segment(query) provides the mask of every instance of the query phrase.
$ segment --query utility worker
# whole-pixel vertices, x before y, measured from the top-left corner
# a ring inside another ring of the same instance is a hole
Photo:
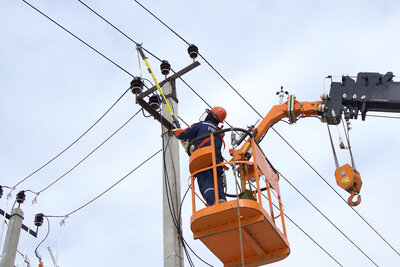
[[[224,108],[217,106],[210,110],[206,109],[207,115],[205,120],[194,124],[190,127],[185,129],[174,129],[173,133],[179,140],[192,140],[219,130],[218,124],[223,122],[225,120],[227,113]],[[215,194],[213,174],[212,168],[195,175],[201,193],[208,205],[215,205]],[[223,183],[224,169],[220,165],[217,169],[219,202],[225,202],[226,200]],[[217,163],[222,162],[223,158],[221,152],[222,144],[225,145],[223,140],[224,134],[218,134],[214,136],[215,150]],[[193,151],[202,147],[211,145],[210,137],[197,141],[193,144],[194,148]]]

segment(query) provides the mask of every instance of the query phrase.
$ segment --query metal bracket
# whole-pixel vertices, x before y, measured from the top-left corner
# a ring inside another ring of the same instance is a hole
[[[163,116],[156,110],[147,103],[148,102],[143,99],[153,93],[158,89],[155,85],[149,89],[137,95],[136,99],[136,103],[138,104],[145,110],[155,119],[161,123],[162,125],[168,129],[172,129],[173,125],[168,121],[170,120]],[[168,82],[172,82],[173,90],[172,94],[165,95],[168,98],[173,98],[177,103],[178,101],[175,86],[175,80],[201,64],[197,61],[196,61],[179,71],[162,81],[158,83],[161,87]]]
[[[24,230],[36,238],[37,236],[37,232],[34,231],[30,229],[26,225],[22,224],[22,229]],[[1,209],[0,208],[0,213],[3,217],[5,213],[5,215],[6,219],[10,220],[11,216],[12,215],[10,215]],[[28,231],[29,229],[29,233]]]

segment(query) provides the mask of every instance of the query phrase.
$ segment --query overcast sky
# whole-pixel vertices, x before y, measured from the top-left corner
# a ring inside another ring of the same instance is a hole
[[[196,44],[204,57],[263,115],[280,100],[275,94],[282,86],[300,101],[318,101],[321,93],[329,91],[330,80],[325,80],[326,75],[334,75],[334,80],[339,81],[341,75],[355,75],[359,72],[400,73],[400,39],[398,32],[400,21],[399,1],[223,1],[143,0],[142,3],[190,43]],[[60,152],[90,127],[128,88],[132,77],[64,31],[22,1],[5,0],[0,2],[0,169],[0,185],[12,186],[37,169]],[[59,250],[59,266],[163,266],[162,235],[162,156],[158,154],[105,195],[67,218],[62,229]],[[105,190],[161,148],[160,125],[154,120],[139,113],[134,119],[86,160],[53,186],[41,193],[32,209],[33,194],[27,192],[27,200],[21,207],[25,213],[24,224],[30,224],[31,214],[65,215],[79,207]],[[356,165],[363,179],[362,202],[356,209],[396,250],[400,251],[399,208],[399,120],[368,117],[366,121],[352,121],[351,139]],[[379,266],[400,266],[400,257],[297,156],[274,132],[270,131],[260,145],[273,165]],[[77,1],[30,1],[39,9],[133,75],[138,76],[140,71],[134,43],[106,23]],[[84,1],[131,38],[162,59],[167,59],[176,71],[193,62],[186,53],[187,45],[132,0]],[[23,190],[40,191],[70,169],[140,109],[130,91],[89,133],[60,157],[13,190],[8,208],[9,213],[17,192]],[[286,214],[344,266],[375,266],[372,262],[344,237],[281,178],[281,191]],[[349,195],[336,185],[334,177],[335,166],[326,127],[317,118],[300,119],[294,126],[279,122],[275,127],[345,199]],[[201,65],[183,77],[188,84],[211,105],[223,106],[228,110],[227,122],[238,127],[245,127],[256,122],[260,117],[200,58]],[[339,266],[292,223],[286,221],[291,251],[290,257],[272,266]],[[181,82],[177,82],[180,117],[190,124],[197,121],[207,105]],[[212,265],[221,266],[220,262],[199,240],[194,240],[190,229],[191,199],[184,199],[182,220],[185,239],[197,254]],[[61,218],[50,218],[50,234],[39,249],[46,267],[53,265],[46,247],[57,249]],[[37,239],[29,238],[27,253],[32,265],[39,264],[33,252],[46,235],[48,225],[44,222]],[[182,196],[187,189],[189,176],[187,155],[180,150]],[[157,59],[149,56],[149,61],[159,81],[163,80]],[[348,151],[338,153],[340,164],[350,163]],[[26,234],[22,233],[18,250],[24,252],[26,244]],[[1,209],[6,209],[6,195],[11,191],[7,188],[0,204]],[[331,127],[336,145],[338,138],[336,127]],[[196,267],[205,265],[192,254]],[[16,263],[22,267],[22,257],[17,254]],[[233,183],[232,173],[228,173],[228,182]],[[143,68],[143,77],[151,78]],[[223,154],[228,158],[228,147]],[[342,128],[338,128],[343,139]]]

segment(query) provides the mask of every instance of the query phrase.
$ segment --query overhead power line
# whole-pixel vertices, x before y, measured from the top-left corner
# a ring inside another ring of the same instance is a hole
[[[75,144],[83,137],[96,125],[107,115],[110,111],[122,98],[129,90],[128,88],[108,109],[104,114],[81,135],[69,145],[55,156],[48,161],[43,165],[27,176],[21,180],[16,184],[15,184],[13,188],[15,188],[22,183],[41,170],[52,162],[65,152]]]
[[[283,212],[284,216],[295,226],[302,232],[313,242],[325,253],[339,265],[342,266],[344,266],[323,247],[314,239],[306,232],[296,223],[295,223],[293,219],[290,218],[287,214],[288,213]],[[281,209],[274,203],[272,203],[274,207],[278,210]],[[265,194],[261,192],[261,194],[264,198],[268,200],[268,197],[264,195]],[[254,188],[256,188],[253,184],[249,184]]]
[[[102,53],[86,42],[70,31],[66,28],[61,25],[53,19],[37,8],[27,1],[26,0],[22,0],[23,2],[39,13],[43,16],[45,17],[53,23],[55,24],[66,32],[81,42],[94,51],[108,61],[113,64],[120,69],[132,77],[135,77],[132,74],[122,67],[106,56]]]
[[[388,245],[396,254],[400,256],[400,253],[382,236],[365,218],[353,207],[348,205],[347,201],[341,196],[337,190],[333,188],[327,180],[309,163],[290,143],[288,143],[286,139],[282,137],[282,138],[291,149],[309,166],[335,193],[346,203],[346,206],[349,206],[370,228]],[[280,133],[276,132],[280,137]]]
[[[89,153],[81,160],[70,169],[58,178],[48,185],[36,193],[37,194],[39,194],[47,190],[48,189],[63,178],[68,174],[71,172],[84,161],[89,157],[103,145],[109,140],[117,133],[129,123],[136,115],[140,113],[141,109],[140,109],[133,115],[121,126],[108,137],[94,149]]]
[[[353,241],[337,226],[323,213],[303,194],[284,176],[279,172],[278,172],[281,177],[297,192],[315,209],[333,226],[351,243],[366,257],[376,266],[379,266]]]
[[[119,180],[109,187],[104,191],[95,197],[78,208],[64,215],[46,215],[46,217],[53,218],[57,218],[68,217],[73,214],[79,211],[95,201],[96,200],[108,192],[113,188],[124,180],[128,177],[134,172],[162,151],[162,149],[160,149],[142,162],[136,167],[124,176]]]

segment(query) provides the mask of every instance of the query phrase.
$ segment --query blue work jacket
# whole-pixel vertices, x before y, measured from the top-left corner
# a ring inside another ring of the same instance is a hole
[[[220,130],[216,124],[210,121],[201,121],[194,124],[188,128],[181,130],[176,131],[176,137],[181,140],[192,140],[199,137],[209,134],[218,130]],[[215,145],[215,149],[217,160],[222,161],[223,159],[221,151],[223,140],[224,134],[217,134],[214,138]],[[194,143],[195,150],[197,149],[201,143],[201,147],[206,146],[210,146],[211,144],[210,137],[206,142],[202,142],[205,140],[199,140]]]

